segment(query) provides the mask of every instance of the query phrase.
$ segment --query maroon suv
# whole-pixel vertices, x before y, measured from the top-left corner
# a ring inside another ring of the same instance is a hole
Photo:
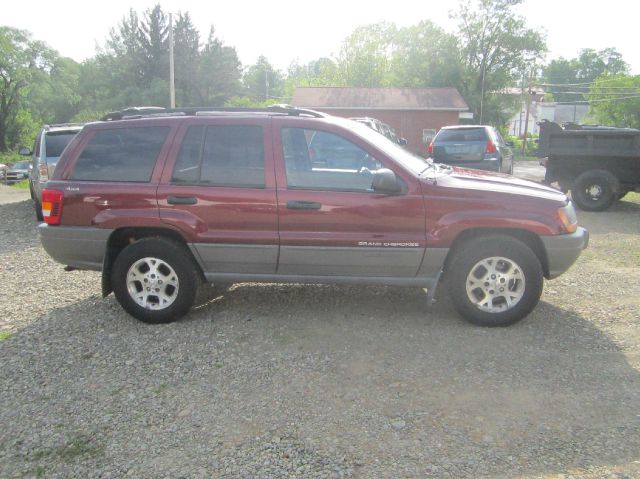
[[[143,322],[158,323],[175,320],[188,312],[200,285],[237,282],[348,283],[427,287],[430,301],[441,276],[460,315],[477,325],[500,326],[511,324],[526,316],[538,302],[545,278],[554,278],[568,269],[588,243],[588,232],[578,226],[574,209],[564,194],[550,188],[508,176],[449,167],[419,158],[361,123],[289,107],[250,111],[190,110],[110,115],[106,120],[86,125],[64,152],[42,198],[45,223],[39,226],[43,246],[55,260],[72,268],[101,270],[103,295],[113,292],[125,310]],[[318,155],[311,147],[316,136],[332,137],[331,146]]]

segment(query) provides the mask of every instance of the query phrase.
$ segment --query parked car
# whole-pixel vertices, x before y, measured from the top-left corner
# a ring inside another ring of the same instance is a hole
[[[26,160],[22,160],[15,163],[10,167],[6,169],[6,184],[12,184],[28,179],[32,166],[30,161]]]
[[[475,324],[491,326],[511,325],[531,312],[540,298],[544,278],[554,278],[568,269],[588,243],[588,231],[578,226],[574,208],[563,192],[531,182],[440,165],[416,156],[359,123],[313,111],[281,106],[261,110],[225,111],[167,110],[161,114],[111,115],[104,121],[88,124],[64,151],[42,198],[44,220],[38,229],[45,249],[56,261],[73,268],[102,271],[102,295],[113,293],[129,314],[150,324],[172,321],[189,312],[199,286],[221,282],[348,283],[427,287],[429,305],[442,276],[459,314]],[[319,135],[332,135],[351,146],[333,149],[322,164],[315,161],[310,151]],[[367,168],[353,168],[354,150],[371,161]]]
[[[499,132],[494,127],[483,125],[458,125],[444,127],[438,132],[428,147],[428,154],[435,162],[468,168],[478,169],[513,174],[513,152],[511,148],[512,144],[505,142]]]
[[[374,118],[368,117],[354,117],[350,119],[366,125],[372,129],[378,132],[392,141],[400,145],[404,146],[407,144],[407,140],[403,138],[399,138],[396,133],[394,128],[387,124],[381,121]]]
[[[0,163],[0,182],[5,183],[6,183],[6,179],[7,165]]]
[[[22,148],[19,153],[24,156],[32,156],[29,178],[31,198],[33,199],[35,212],[38,220],[43,221],[41,210],[42,189],[51,176],[62,152],[68,144],[82,128],[82,124],[58,124],[54,125],[45,125],[38,134],[35,141],[33,151],[28,148]]]

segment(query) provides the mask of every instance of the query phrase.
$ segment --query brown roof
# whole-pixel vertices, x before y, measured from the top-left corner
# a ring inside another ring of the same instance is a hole
[[[459,92],[454,87],[436,88],[363,88],[341,87],[297,87],[293,95],[292,104],[299,107],[329,109],[371,109],[394,110],[446,110],[465,111],[469,109]]]

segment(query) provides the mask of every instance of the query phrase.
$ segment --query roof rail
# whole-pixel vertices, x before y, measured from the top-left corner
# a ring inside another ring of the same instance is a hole
[[[85,125],[84,123],[70,122],[66,123],[62,123],[48,124],[43,125],[44,130],[45,129],[63,127],[74,127],[78,126],[81,127]]]
[[[219,113],[263,113],[268,114],[272,113],[293,116],[308,116],[317,118],[326,117],[326,114],[317,111],[299,108],[289,105],[283,104],[279,104],[263,108],[247,108],[225,107],[192,107],[168,109],[161,107],[131,107],[118,111],[108,113],[99,119],[102,121],[110,121],[148,117],[183,116],[194,116]]]

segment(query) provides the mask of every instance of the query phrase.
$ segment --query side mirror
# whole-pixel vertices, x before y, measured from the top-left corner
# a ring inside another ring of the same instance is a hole
[[[505,144],[510,147],[514,147],[514,142],[509,140],[510,141],[505,141]]]
[[[21,147],[19,151],[19,155],[24,156],[30,156],[32,155],[32,151],[29,148],[25,147]]]
[[[406,146],[408,143],[406,139],[404,138],[399,138],[398,143],[398,144],[402,146]]]
[[[380,169],[372,172],[373,176],[372,183],[372,188],[375,193],[396,194],[402,192],[402,186],[400,182],[393,171],[385,168]]]

